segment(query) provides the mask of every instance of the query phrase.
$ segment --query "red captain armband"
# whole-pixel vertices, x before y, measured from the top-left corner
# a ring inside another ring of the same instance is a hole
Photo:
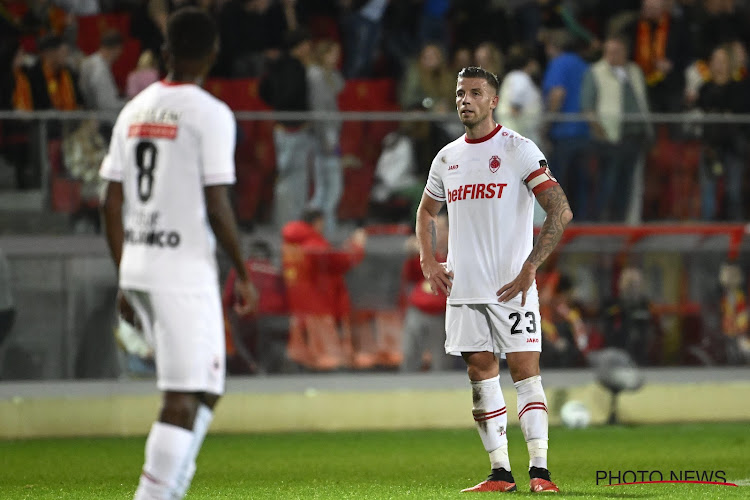
[[[547,165],[546,160],[539,160],[540,168],[532,172],[524,181],[534,194],[535,195],[547,189],[559,184],[552,174]]]

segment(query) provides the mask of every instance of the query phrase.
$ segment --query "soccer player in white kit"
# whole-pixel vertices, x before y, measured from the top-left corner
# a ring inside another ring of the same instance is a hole
[[[235,182],[234,156],[236,125],[231,109],[199,87],[217,54],[217,30],[211,18],[200,9],[184,8],[168,19],[165,54],[169,72],[167,78],[146,88],[123,108],[114,127],[109,151],[99,173],[107,182],[103,195],[102,208],[106,236],[114,260],[119,270],[119,284],[127,303],[139,314],[146,338],[154,346],[158,388],[164,393],[160,417],[152,426],[146,442],[145,461],[135,499],[180,499],[185,495],[195,471],[195,461],[211,421],[215,404],[224,390],[225,368],[224,329],[215,252],[216,238],[226,250],[238,274],[237,292],[242,301],[236,306],[241,315],[254,310],[258,295],[248,279],[240,250],[236,224],[228,196],[228,186]]]
[[[423,273],[435,292],[442,289],[447,295],[445,352],[464,357],[472,388],[473,414],[479,434],[490,459],[492,471],[488,479],[465,491],[516,491],[508,456],[507,411],[499,382],[499,355],[505,356],[518,396],[518,415],[530,456],[529,471],[531,492],[558,492],[547,469],[548,425],[546,402],[540,376],[541,322],[535,276],[536,270],[555,248],[572,216],[566,196],[550,172],[545,157],[532,141],[494,122],[492,112],[498,104],[498,81],[495,75],[481,68],[469,67],[459,71],[455,103],[466,134],[443,148],[433,160],[426,187],[417,212],[416,229]],[[433,258],[434,234],[437,214],[446,201],[450,223],[448,259],[444,267]],[[537,240],[533,245],[533,217],[534,195],[548,214]]]

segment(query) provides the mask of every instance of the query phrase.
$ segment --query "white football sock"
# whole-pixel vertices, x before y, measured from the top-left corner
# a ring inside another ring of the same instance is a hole
[[[177,480],[182,466],[184,464],[193,439],[193,432],[177,426],[160,422],[154,422],[146,442],[145,455],[145,462],[137,490],[135,494],[135,500],[171,500],[171,495],[177,484]]]
[[[506,432],[507,424],[507,416],[506,407],[499,383],[499,375],[492,378],[480,381],[471,381],[473,404],[473,414],[477,429],[485,449],[490,454],[491,468],[505,468],[507,472],[511,470],[508,456],[508,445]]]
[[[193,439],[187,456],[177,479],[177,485],[173,493],[173,499],[178,500],[183,498],[189,488],[196,470],[196,459],[201,448],[204,440],[213,418],[213,413],[207,405],[200,404],[196,413],[193,429]]]
[[[533,376],[515,383],[518,395],[517,402],[518,413],[521,429],[526,440],[530,458],[529,467],[547,468],[548,430],[548,416],[546,404],[547,403],[541,381],[541,376]]]

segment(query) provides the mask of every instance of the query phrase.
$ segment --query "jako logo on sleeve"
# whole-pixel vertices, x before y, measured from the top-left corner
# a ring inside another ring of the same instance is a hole
[[[507,185],[506,183],[489,183],[487,184],[470,184],[462,186],[457,189],[451,190],[448,193],[448,203],[450,203],[461,200],[472,199],[482,199],[501,198],[503,190]]]

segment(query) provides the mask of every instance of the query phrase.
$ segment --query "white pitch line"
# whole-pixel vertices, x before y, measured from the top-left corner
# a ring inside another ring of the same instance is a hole
[[[736,480],[732,481],[727,481],[735,484],[738,486],[750,486],[750,478],[747,478],[745,479]]]

